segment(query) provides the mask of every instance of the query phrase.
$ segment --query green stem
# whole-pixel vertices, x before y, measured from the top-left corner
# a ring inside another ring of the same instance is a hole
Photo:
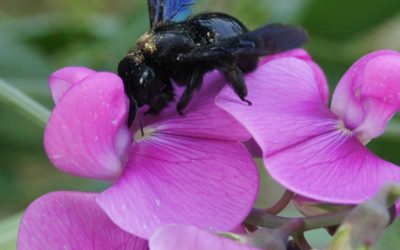
[[[277,214],[284,210],[290,202],[293,197],[294,193],[292,191],[288,190],[286,190],[278,202],[271,207],[266,209],[265,211],[271,214]]]
[[[349,213],[352,209],[343,210],[339,212],[322,215],[305,217],[301,218],[290,218],[278,216],[268,213],[263,210],[259,209],[254,209],[250,214],[246,220],[246,222],[255,225],[263,227],[274,228],[280,227],[289,222],[293,220],[300,219],[303,223],[304,227],[301,230],[306,231],[319,228],[324,227],[332,226],[340,224],[343,220]]]
[[[34,119],[36,123],[42,127],[44,127],[47,122],[50,115],[50,111],[45,107],[33,99],[17,89],[11,85],[0,79],[0,99],[10,104],[15,108],[22,111],[29,116]]]
[[[277,229],[276,229],[278,233],[281,237],[282,238],[286,239],[295,232],[301,231],[304,227],[304,223],[302,219],[297,218],[290,220]]]
[[[294,240],[298,246],[299,246],[301,250],[308,250],[312,249],[311,245],[308,242],[305,237],[303,233],[301,232],[302,233],[298,233],[293,236]]]

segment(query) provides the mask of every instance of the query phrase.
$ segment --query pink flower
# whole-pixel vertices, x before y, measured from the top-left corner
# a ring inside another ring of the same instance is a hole
[[[168,225],[159,229],[149,240],[149,245],[151,250],[224,250],[256,250],[260,248],[251,247],[237,241],[218,235],[215,233],[200,229],[194,226],[176,225]]]
[[[121,79],[113,73],[97,72],[81,67],[68,67],[55,72],[50,78],[50,87],[56,104],[45,132],[45,149],[50,159],[56,167],[63,171],[80,176],[112,181],[112,186],[97,196],[96,201],[114,223],[129,232],[143,238],[148,238],[159,227],[169,223],[190,224],[206,229],[228,231],[239,225],[245,218],[251,209],[257,194],[258,186],[258,174],[254,161],[240,142],[250,138],[248,132],[226,112],[216,106],[214,102],[215,95],[222,86],[221,77],[215,73],[209,74],[205,79],[205,85],[195,96],[183,117],[176,114],[174,102],[157,117],[144,117],[144,138],[138,129],[129,130],[126,125],[128,102],[124,93]]]
[[[89,193],[69,192],[55,192],[44,195],[32,203],[26,211],[22,219],[17,242],[17,250],[47,250],[62,249],[79,250],[83,249],[88,250],[110,250],[108,249],[144,250],[148,249],[148,245],[147,241],[134,236],[122,230],[111,221],[95,202],[95,198],[96,194]]]
[[[228,88],[224,88],[217,98],[217,104],[231,114],[248,129],[261,149],[265,165],[271,175],[278,181],[289,189],[303,196],[326,202],[351,204],[358,203],[373,196],[386,182],[400,182],[400,171],[399,167],[376,156],[367,149],[364,144],[383,133],[386,126],[390,119],[400,108],[400,54],[393,51],[378,51],[362,58],[352,66],[339,83],[334,94],[330,110],[327,105],[324,93],[313,68],[303,61],[292,57],[276,59],[261,66],[254,72],[245,76],[250,90],[248,98],[253,102],[253,107],[248,107],[237,101],[233,92]]]

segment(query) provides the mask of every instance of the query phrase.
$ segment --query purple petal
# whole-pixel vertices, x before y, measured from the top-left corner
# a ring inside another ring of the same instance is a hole
[[[395,112],[400,111],[400,53],[394,51],[384,50],[368,54],[359,60],[348,70],[339,83],[334,93],[332,104],[332,110],[343,119],[347,128],[351,129],[355,129],[357,133],[362,133],[361,136],[365,142],[382,134],[388,122]]]
[[[231,232],[237,234],[246,234],[246,230],[244,224],[241,224],[239,225],[235,228],[230,231]]]
[[[130,132],[126,126],[126,120],[128,103],[124,93],[123,84],[119,77],[111,73],[97,73],[86,78],[82,81],[75,85],[67,92],[56,106],[52,113],[45,131],[44,142],[46,151],[50,159],[55,166],[61,170],[75,175],[92,178],[108,180],[112,180],[119,176],[122,170],[121,158],[126,154],[127,149],[131,142],[131,136]]]
[[[325,76],[322,70],[319,65],[315,63],[310,55],[303,49],[296,49],[289,51],[264,57],[259,61],[259,66],[263,65],[273,60],[283,58],[292,57],[300,59],[307,63],[311,68],[313,70],[319,91],[323,102],[327,104],[329,100],[329,87]],[[254,157],[262,157],[262,153],[260,148],[253,138],[245,142],[245,145]]]
[[[356,134],[359,139],[364,145],[368,143],[371,139],[379,136],[384,133],[386,127],[389,122],[397,110],[395,106],[381,101],[381,100],[374,98],[366,98],[363,102],[363,107],[365,112],[362,123],[360,123],[358,127],[353,130],[353,133]]]
[[[17,250],[47,250],[62,249],[79,250],[83,249],[88,250],[102,250],[115,249],[144,250],[148,249],[147,241],[125,232],[116,226],[104,213],[98,206],[95,201],[96,194],[73,192],[54,192],[41,197],[32,203],[26,211],[22,219],[18,235],[17,246]]]
[[[231,239],[226,238],[207,231],[202,230],[193,226],[175,225],[168,225],[156,231],[156,233],[150,238],[149,245],[152,250],[212,250],[254,250],[259,249],[247,246]]]
[[[335,203],[355,203],[360,202],[372,196],[387,182],[400,180],[400,169],[396,166],[380,159],[370,153],[350,131],[346,129],[324,104],[321,100],[312,72],[306,64],[298,60],[290,59],[278,59],[264,65],[252,74],[248,75],[247,81],[252,83],[250,100],[254,100],[253,107],[243,107],[230,99],[233,94],[227,88],[221,92],[217,103],[237,118],[250,131],[254,138],[263,150],[264,162],[272,177],[291,190],[304,196],[323,201]]]
[[[334,203],[345,204],[353,204],[361,202],[371,197],[387,182],[400,182],[400,168],[392,163],[382,160],[370,152],[363,146],[357,138],[345,131],[338,130],[331,132],[325,133],[286,149],[278,154],[264,158],[264,162],[268,169],[272,177],[289,189],[301,195],[317,200]]]
[[[77,83],[87,77],[96,73],[95,71],[85,67],[73,66],[65,67],[54,72],[49,78],[49,85],[52,96],[55,103],[57,103],[64,94],[69,90],[71,86]]]
[[[236,96],[230,88],[224,88],[217,98],[217,104],[232,115],[248,129],[257,143],[263,151],[264,156],[270,155],[283,149],[302,142],[313,137],[336,129],[337,125],[337,119],[328,108],[321,97],[314,73],[310,67],[304,62],[298,59],[292,58],[283,58],[274,60],[259,67],[255,72],[251,73],[246,76],[246,81],[249,87],[249,92],[248,99],[253,102],[253,106],[247,106],[237,100]]]
[[[324,73],[317,63],[315,63],[312,58],[308,53],[308,52],[303,49],[295,49],[289,51],[265,57],[261,60],[260,61],[259,65],[262,65],[273,60],[280,59],[278,58],[283,58],[292,57],[300,59],[307,63],[310,66],[314,73],[318,88],[319,89],[322,100],[327,104],[329,100],[329,87]]]
[[[132,147],[129,160],[122,176],[111,188],[100,194],[97,200],[100,205],[115,223],[125,230],[141,237],[148,238],[159,227],[170,223],[191,224],[203,228],[214,230],[230,231],[243,222],[251,209],[258,191],[258,175],[255,163],[243,146],[238,143],[206,139],[193,139],[185,137],[161,134],[156,134],[149,138],[144,138]]]
[[[144,116],[144,123],[149,127],[155,128],[158,132],[190,137],[240,141],[245,141],[250,139],[250,135],[246,129],[229,114],[215,105],[215,98],[225,82],[222,75],[215,71],[206,75],[203,81],[203,85],[198,92],[194,94],[192,99],[188,106],[184,111],[184,116],[180,116],[176,111],[176,105],[183,88],[177,88],[178,98],[173,102],[158,116]]]

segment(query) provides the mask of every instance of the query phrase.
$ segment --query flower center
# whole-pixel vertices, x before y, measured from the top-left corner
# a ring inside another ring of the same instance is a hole
[[[350,136],[355,135],[360,142],[364,145],[368,144],[368,143],[371,139],[372,138],[366,137],[364,133],[357,133],[357,131],[352,130],[346,127],[346,126],[343,120],[340,120],[337,125],[337,129],[343,133],[344,134],[348,136]]]
[[[353,133],[350,129],[349,130],[346,126],[343,120],[339,120],[337,124],[337,129],[343,133],[343,134],[348,135],[349,135],[349,136],[353,134]]]
[[[137,142],[146,139],[150,137],[155,133],[156,129],[151,127],[146,127],[144,128],[143,129],[143,135],[142,132],[139,128],[136,132],[135,131],[133,138],[135,142]]]

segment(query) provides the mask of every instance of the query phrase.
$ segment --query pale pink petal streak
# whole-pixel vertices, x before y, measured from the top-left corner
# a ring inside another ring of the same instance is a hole
[[[160,226],[173,223],[184,224],[192,224],[202,228],[229,231],[241,224],[251,209],[256,197],[258,189],[258,176],[255,162],[240,143],[198,138],[194,139],[182,136],[158,134],[148,139],[143,139],[132,147],[129,161],[120,179],[110,188],[102,193],[97,199],[98,203],[116,224],[128,231],[144,238],[148,238]]]
[[[109,73],[96,73],[86,78],[82,81],[75,85],[67,92],[56,106],[52,113],[45,131],[44,142],[46,151],[51,161],[56,167],[65,172],[80,176],[99,179],[109,180],[116,179],[122,170],[122,160],[126,153],[131,141],[131,134],[126,125],[126,119],[128,107],[128,103],[125,96],[122,82],[116,75]]]
[[[208,231],[202,230],[198,228],[193,226],[177,225],[168,225],[156,231],[156,232],[150,239],[149,244],[151,250],[221,250],[259,250],[258,248],[254,248],[224,237],[216,235],[216,234]]]
[[[128,250],[144,250],[148,249],[147,241],[143,240],[120,229],[110,220],[98,206],[95,201],[96,194],[89,193],[69,192],[55,192],[43,196],[32,203],[27,209],[22,219],[18,235],[17,246],[17,250],[53,250],[58,249],[81,250],[107,250],[111,249]]]

